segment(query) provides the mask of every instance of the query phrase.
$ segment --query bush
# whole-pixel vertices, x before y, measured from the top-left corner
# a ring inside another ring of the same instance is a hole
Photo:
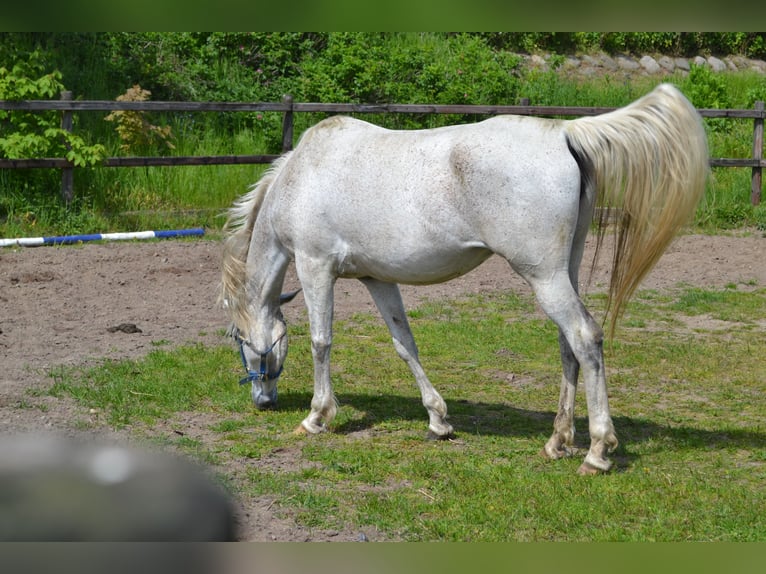
[[[148,152],[150,150],[171,150],[175,148],[171,141],[173,137],[170,126],[158,126],[149,122],[145,112],[132,110],[115,110],[105,117],[106,121],[116,122],[115,128],[122,142],[120,149],[125,152],[130,153]],[[136,84],[122,95],[117,97],[117,101],[148,101],[151,94],[148,90],[142,89],[140,85]]]
[[[56,112],[35,112],[19,110],[21,111],[0,111],[0,120],[4,125],[5,136],[0,138],[0,155],[7,158],[25,158],[64,157],[78,166],[94,165],[105,156],[105,148],[100,145],[87,146],[81,137],[62,129],[59,116]],[[45,73],[39,50],[28,55],[28,60],[17,60],[11,69],[0,67],[0,100],[37,100],[52,99],[65,90],[61,80],[61,73],[57,71]]]
[[[293,86],[295,98],[304,101],[373,103],[498,104],[516,104],[519,82],[517,71],[521,58],[508,52],[494,51],[480,36],[465,34],[452,35],[444,39],[434,34],[401,34],[391,37],[381,34],[344,33],[331,35],[323,54],[302,64],[302,75]],[[453,123],[465,118],[445,117],[424,119],[409,116],[398,119],[389,118],[385,121],[397,122],[396,127],[422,127]]]

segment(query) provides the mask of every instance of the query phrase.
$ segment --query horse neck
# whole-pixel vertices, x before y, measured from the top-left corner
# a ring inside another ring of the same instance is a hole
[[[272,242],[272,248],[254,239],[248,255],[246,268],[249,275],[245,286],[248,312],[250,316],[250,326],[258,331],[267,346],[272,343],[271,339],[276,325],[283,323],[280,305],[280,298],[285,276],[290,259],[286,253]]]

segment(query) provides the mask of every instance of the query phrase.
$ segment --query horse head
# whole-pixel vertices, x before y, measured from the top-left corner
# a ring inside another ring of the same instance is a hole
[[[277,383],[282,371],[288,348],[286,324],[280,310],[271,317],[269,321],[259,322],[261,329],[255,328],[246,338],[235,328],[230,332],[239,345],[241,359],[247,375],[240,380],[241,385],[251,382],[251,394],[254,405],[259,409],[275,408],[277,403]],[[292,300],[301,289],[281,295],[279,301],[281,305]]]

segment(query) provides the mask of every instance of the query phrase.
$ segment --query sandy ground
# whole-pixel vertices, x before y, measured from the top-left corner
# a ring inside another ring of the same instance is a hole
[[[86,244],[75,247],[0,248],[0,433],[35,432],[77,433],[72,422],[89,415],[71,401],[49,397],[42,392],[53,384],[48,371],[58,365],[76,365],[108,358],[139,357],[153,349],[152,341],[165,340],[176,346],[194,342],[221,344],[220,330],[226,327],[225,317],[215,304],[220,264],[220,243],[206,240]],[[731,283],[766,285],[766,240],[760,232],[739,236],[714,236],[690,235],[677,238],[641,287],[663,289],[683,283],[703,287],[722,287]],[[273,508],[273,499],[240,500],[242,539],[258,541],[357,540],[360,532],[314,532],[296,525],[288,514]],[[408,308],[426,300],[507,289],[528,291],[528,287],[499,258],[493,258],[464,277],[438,286],[401,288]],[[340,280],[336,288],[336,317],[344,317],[359,311],[376,312],[370,297],[358,281]],[[604,287],[606,254],[592,276],[589,289],[595,291]],[[305,311],[301,303],[286,307],[285,313],[289,321],[305,320]],[[126,323],[135,324],[141,332],[127,332],[114,328]],[[292,269],[286,282],[285,290],[299,286]],[[187,424],[201,428],[205,423],[190,416]],[[590,261],[593,246],[590,241],[584,261]],[[107,428],[97,429],[104,435],[119,434]],[[375,533],[364,533],[371,540]]]

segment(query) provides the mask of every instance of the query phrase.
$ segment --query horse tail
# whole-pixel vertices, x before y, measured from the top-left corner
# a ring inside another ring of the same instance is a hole
[[[247,278],[246,265],[252,232],[264,199],[272,185],[291,153],[288,152],[273,162],[256,184],[252,185],[248,192],[235,201],[228,211],[228,217],[224,227],[222,275],[219,291],[218,302],[227,312],[235,328],[243,329],[248,323],[248,318],[245,287]]]
[[[595,260],[604,238],[604,231],[613,208],[622,208],[618,219],[606,309],[612,335],[625,305],[641,281],[652,268],[682,226],[690,220],[704,192],[709,172],[709,157],[706,134],[699,114],[679,90],[669,84],[662,84],[645,96],[625,107],[599,116],[579,118],[565,123],[569,147],[581,167],[583,181],[586,186],[595,186],[596,204],[602,208],[598,226]]]

